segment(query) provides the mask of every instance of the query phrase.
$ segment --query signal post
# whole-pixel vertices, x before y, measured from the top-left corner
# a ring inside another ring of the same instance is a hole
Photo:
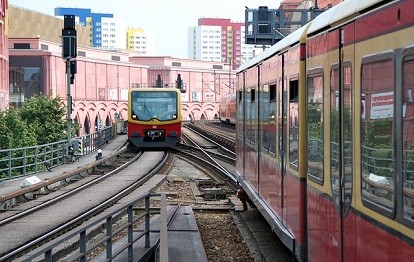
[[[74,74],[76,74],[76,62],[75,58],[77,57],[77,44],[75,24],[75,15],[64,15],[64,27],[62,30],[62,57],[66,63],[67,85],[67,147],[66,152],[67,160],[72,161],[73,156],[73,152],[71,140],[71,126],[72,118],[71,120],[72,108],[71,86],[74,82]]]

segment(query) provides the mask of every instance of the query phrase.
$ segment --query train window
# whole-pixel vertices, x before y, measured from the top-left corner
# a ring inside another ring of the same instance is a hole
[[[323,117],[323,70],[313,70],[315,71],[310,71],[307,80],[307,130],[308,146],[308,165],[307,172],[310,179],[320,184],[323,184],[323,163],[324,147],[323,132],[324,128]]]
[[[337,64],[331,71],[330,80],[330,172],[332,193],[338,209],[340,206],[340,197],[339,192],[341,192],[340,183],[339,181],[345,181],[344,187],[344,191],[342,195],[343,208],[344,212],[348,212],[351,204],[352,196],[352,117],[351,104],[352,77],[350,64],[345,62],[341,75]],[[340,85],[340,76],[342,79],[342,89]],[[338,161],[342,157],[344,161]],[[341,156],[340,151],[343,155]]]
[[[252,120],[252,109],[251,99],[250,101],[251,94],[250,90],[247,90],[246,94],[245,92],[245,108],[246,118],[245,125],[246,139],[247,143],[252,143]]]
[[[277,111],[276,113],[277,108],[276,103],[276,83],[270,85],[269,90],[269,102],[270,100],[269,107],[269,152],[275,154],[276,152],[276,130],[277,132],[276,123],[277,125],[276,120]]]
[[[249,118],[251,122],[250,123],[250,131],[249,133],[250,137],[250,141],[252,145],[255,145],[257,140],[257,127],[258,127],[257,123],[258,119],[257,104],[255,103],[256,101],[256,89],[254,88],[252,88],[250,94],[250,103],[251,117]]]
[[[289,162],[292,168],[296,170],[298,169],[298,155],[299,149],[298,151],[299,141],[299,113],[298,102],[299,82],[297,79],[289,81]]]
[[[238,103],[236,107],[237,109],[237,115],[236,120],[237,126],[236,124],[237,133],[236,131],[237,136],[239,139],[243,139],[243,127],[245,119],[244,116],[244,108],[243,97],[243,93],[240,89],[238,92]]]
[[[366,205],[377,210],[382,213],[390,215],[394,207],[394,187],[395,183],[394,160],[393,147],[394,149],[393,133],[394,111],[394,61],[391,59],[384,59],[373,62],[369,60],[362,65],[361,78],[361,101],[363,96],[365,100],[365,112],[361,112],[361,183],[363,202]]]
[[[343,117],[342,115],[343,123],[343,140],[344,138],[343,145],[344,159],[343,163],[344,177],[345,184],[344,185],[344,200],[343,198],[344,205],[344,209],[348,212],[351,205],[353,184],[352,177],[352,166],[353,162],[352,155],[352,133],[353,129],[352,116],[353,116],[351,108],[352,106],[352,71],[350,65],[345,65],[343,69]]]
[[[259,128],[261,139],[259,140],[264,151],[268,151],[269,143],[269,131],[268,133],[269,125],[269,85],[265,84],[266,85],[263,85],[262,89],[259,93],[259,113],[260,123]]]
[[[403,196],[404,216],[414,222],[414,98],[413,100],[414,92],[414,60],[412,57],[411,60],[405,61],[403,64],[403,114],[403,152]]]
[[[269,88],[269,99],[271,102],[275,102],[276,100],[276,84],[271,84]]]
[[[177,108],[177,94],[174,92],[169,92],[159,91],[155,92],[149,91],[148,92],[144,91],[134,91],[131,95],[132,97],[131,102],[132,114],[132,118],[138,120],[145,121],[149,121],[153,119],[156,119],[160,121],[168,121],[172,120],[177,119],[178,115]]]

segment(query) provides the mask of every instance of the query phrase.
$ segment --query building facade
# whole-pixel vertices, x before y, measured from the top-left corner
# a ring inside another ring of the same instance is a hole
[[[127,49],[133,51],[138,52],[143,55],[155,56],[155,38],[153,34],[149,33],[143,29],[139,28],[128,28],[127,31]]]
[[[117,35],[122,33],[115,34],[115,31],[110,31],[110,28],[115,28],[117,20],[113,18],[113,14],[95,13],[92,12],[91,9],[77,8],[67,8],[59,7],[54,10],[55,16],[63,19],[64,15],[74,15],[76,18],[76,22],[83,26],[88,28],[91,36],[90,46],[97,47],[102,47],[103,40],[103,36],[104,28],[107,35],[104,39],[108,42],[106,44],[116,45]],[[106,26],[103,26],[104,21]],[[114,40],[114,43],[110,42]],[[112,34],[109,32],[113,32]]]
[[[252,45],[246,45],[244,40],[245,36],[244,32],[245,28],[244,23],[237,23],[233,22],[229,19],[215,18],[200,18],[198,21],[198,26],[188,28],[188,57],[197,60],[222,62],[231,64],[235,69],[241,63],[249,59],[262,50]]]
[[[215,119],[218,113],[218,103],[222,95],[234,92],[236,86],[234,68],[243,60],[244,29],[242,24],[233,24],[227,19],[221,19],[218,24],[212,19],[200,19],[200,27],[193,31],[198,33],[190,39],[200,39],[199,45],[211,46],[213,50],[220,49],[219,54],[213,53],[211,58],[182,59],[169,57],[142,56],[141,52],[114,50],[106,50],[89,47],[92,42],[89,32],[100,32],[100,39],[102,40],[103,23],[107,23],[108,32],[111,32],[111,21],[100,17],[95,19],[89,9],[84,16],[78,16],[78,21],[88,27],[77,26],[78,54],[76,59],[77,63],[77,71],[74,82],[71,86],[73,108],[72,117],[82,128],[78,135],[93,133],[99,121],[107,125],[112,124],[115,113],[121,115],[124,120],[127,116],[127,92],[129,88],[146,86],[155,82],[159,75],[167,83],[174,83],[180,76],[188,92],[182,94],[184,120]],[[61,97],[66,103],[67,81],[65,62],[62,58],[61,35],[64,20],[29,10],[11,7],[9,11],[6,0],[0,0],[0,110],[6,110],[9,104],[19,105],[32,96],[39,94],[48,94]],[[252,56],[254,51],[246,51],[247,56]],[[201,27],[206,27],[207,32],[202,32]],[[202,40],[205,34],[208,40]],[[197,53],[198,49],[191,53]]]
[[[228,64],[221,62],[215,62],[176,58],[170,57],[159,57],[138,56],[131,57],[131,61],[137,64],[148,66],[148,82],[154,84],[159,77],[162,81],[163,85],[170,85],[175,83],[178,77],[181,79],[186,92],[182,94],[181,100],[182,102],[182,112],[183,120],[210,120],[218,118],[219,102],[222,96],[230,93],[234,93],[236,89],[236,80],[235,73]]]
[[[132,87],[138,87],[144,83],[147,83],[148,67],[129,62],[130,52],[108,51],[89,47],[78,47],[77,66],[74,82],[70,86],[72,101],[72,119],[82,128],[78,131],[78,136],[95,132],[98,125],[97,123],[101,123],[105,126],[110,126],[115,120],[115,114],[119,114],[123,119],[127,119],[127,104],[128,90]],[[61,47],[59,43],[55,43],[36,38],[21,38],[17,39],[9,39],[10,52],[9,56],[10,104],[18,106],[28,99],[35,95],[44,94],[62,98],[63,102],[67,103],[67,95],[68,87],[65,61],[61,56]]]

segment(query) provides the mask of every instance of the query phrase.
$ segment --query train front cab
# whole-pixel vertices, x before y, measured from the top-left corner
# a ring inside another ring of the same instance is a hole
[[[164,110],[157,110],[158,112],[153,118],[143,119],[133,113],[134,102],[133,102],[129,102],[128,109],[128,138],[134,146],[139,149],[148,149],[169,148],[173,147],[179,143],[181,138],[181,94],[178,89],[170,88],[139,88],[137,89],[131,89],[129,93],[129,100],[131,101],[134,91],[139,92],[147,92],[151,93],[158,92],[163,92],[167,94],[175,94],[175,96],[166,98],[160,97],[148,98],[149,103],[146,107],[154,106],[157,102]],[[150,110],[144,106],[145,117],[147,117]],[[162,118],[166,120],[158,120]],[[174,114],[174,117],[169,116]],[[142,101],[139,102],[141,105]]]
[[[383,10],[372,12],[329,30],[319,30],[316,18],[309,30],[307,45],[307,113],[308,160],[307,215],[308,261],[410,261],[414,255],[413,242],[414,233],[413,192],[413,152],[414,138],[412,125],[414,112],[412,97],[408,95],[414,84],[413,16],[407,13],[414,8],[414,1],[399,1],[391,4]]]

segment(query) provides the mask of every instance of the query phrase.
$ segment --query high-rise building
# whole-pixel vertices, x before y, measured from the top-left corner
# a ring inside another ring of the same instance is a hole
[[[93,13],[91,9],[75,8],[64,8],[60,7],[55,9],[55,16],[59,17],[63,17],[65,15],[75,15],[77,22],[82,25],[90,28],[91,46],[96,47],[108,49],[126,49],[126,24],[124,20],[119,18],[114,18],[113,14],[106,13]]]
[[[121,18],[116,18],[102,17],[101,24],[101,43],[100,47],[107,49],[127,49],[126,40],[126,28],[127,28],[125,20]],[[96,35],[99,36],[99,34]]]
[[[233,22],[229,19],[215,18],[200,18],[198,21],[198,26],[188,28],[188,58],[193,59],[207,61],[225,62],[230,64],[235,67],[244,61],[249,59],[262,50],[252,45],[246,45],[244,40],[245,36],[244,32],[245,28],[244,23]]]
[[[127,31],[127,48],[128,50],[132,50],[140,53],[143,55],[147,55],[154,56],[155,54],[155,39],[153,35],[153,34],[147,32],[143,29],[139,28],[128,28]]]

